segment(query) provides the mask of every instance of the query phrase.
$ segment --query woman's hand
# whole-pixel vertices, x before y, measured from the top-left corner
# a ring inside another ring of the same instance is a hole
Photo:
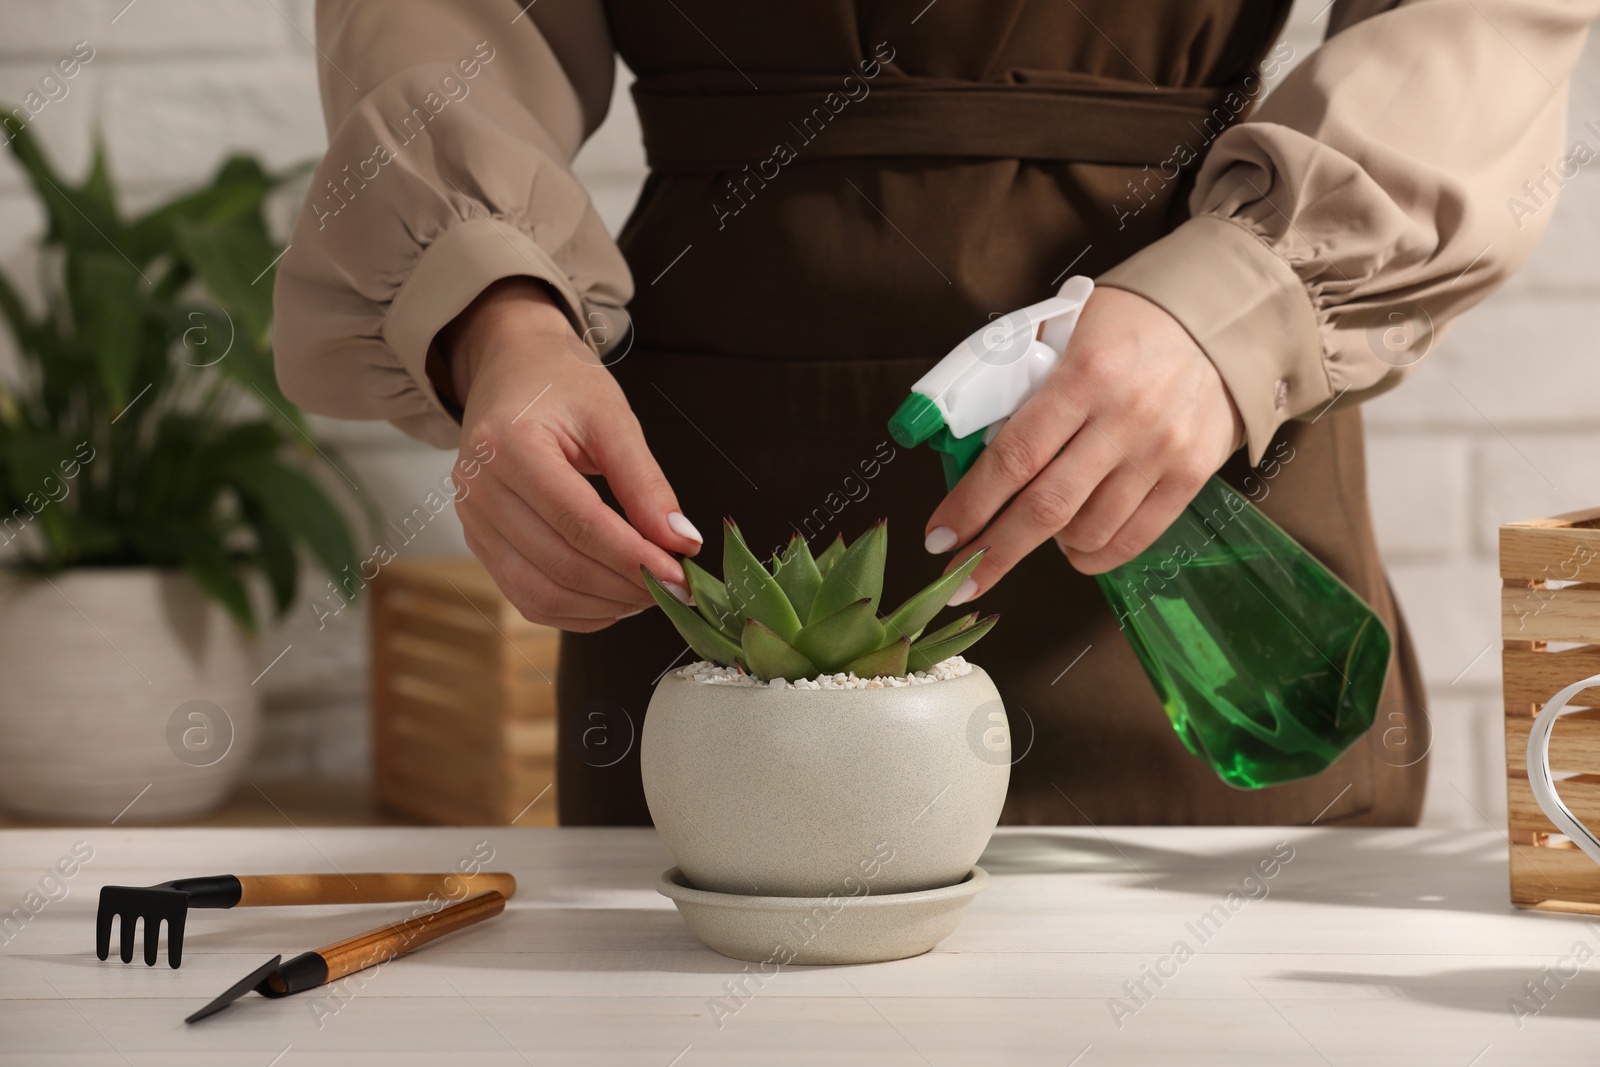
[[[675,495],[647,447],[638,422],[613,377],[573,331],[569,321],[541,283],[521,278],[504,280],[487,290],[440,335],[449,355],[449,381],[464,404],[462,443],[454,475],[460,490],[456,506],[469,546],[511,602],[531,621],[578,632],[597,631],[652,604],[639,572],[644,564],[685,601],[683,569],[670,553],[694,555],[702,538],[680,511]],[[602,501],[582,474],[601,474],[627,513],[626,521]]]
[[[1131,560],[1166,530],[1207,479],[1243,441],[1243,423],[1216,369],[1183,327],[1157,305],[1127,291],[1101,287],[1089,299],[1062,360],[1043,385],[1004,426],[930,518],[925,531],[930,553],[989,544],[989,553],[951,603],[966,602],[991,587],[1031,550],[1053,537],[1078,571],[1096,575]]]

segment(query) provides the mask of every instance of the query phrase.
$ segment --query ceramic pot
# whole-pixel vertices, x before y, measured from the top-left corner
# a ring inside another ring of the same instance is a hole
[[[259,670],[256,648],[227,613],[184,573],[153,568],[78,568],[44,579],[0,570],[0,786],[0,806],[26,818],[89,824],[149,822],[189,818],[218,806],[248,766],[259,728],[259,691],[250,686]]]
[[[1003,705],[990,677],[976,666],[965,676],[921,685],[879,689],[805,690],[706,684],[670,674],[656,686],[640,740],[643,787],[656,828],[687,881],[695,888],[723,893],[781,896],[913,892],[953,885],[968,877],[998,821],[1009,780],[1010,743]]]

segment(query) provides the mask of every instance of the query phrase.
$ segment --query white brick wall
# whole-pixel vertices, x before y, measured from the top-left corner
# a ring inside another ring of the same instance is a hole
[[[1593,302],[1600,293],[1600,164],[1565,189],[1548,237],[1509,288],[1467,316],[1406,387],[1368,406],[1372,494],[1381,543],[1419,644],[1433,700],[1436,759],[1425,820],[1435,825],[1475,826],[1504,816],[1498,693],[1496,527],[1503,521],[1600,503],[1600,488],[1587,472],[1600,447],[1591,398],[1600,395],[1600,360],[1592,359]],[[310,43],[312,0],[59,0],[0,8],[0,99],[14,100],[80,39],[97,49],[65,99],[47,106],[32,127],[64,168],[76,173],[86,165],[90,130],[104,131],[117,176],[135,206],[197,179],[232,150],[249,149],[276,166],[314,157],[324,145]],[[292,643],[294,647],[264,679],[273,720],[260,772],[345,774],[366,771],[364,618],[348,611],[320,630],[307,607],[263,640],[263,663]],[[386,516],[402,515],[447,471],[449,456],[413,444],[385,426],[317,422],[345,450],[350,476],[375,496]],[[626,93],[619,91],[608,123],[579,156],[578,167],[608,225],[618,228],[629,210],[644,172],[637,123]],[[0,264],[13,275],[33,273],[30,247],[42,220],[8,159],[0,158]],[[1600,120],[1600,49],[1591,48],[1575,85],[1571,124],[1575,138],[1584,120]],[[1314,49],[1322,0],[1298,3],[1289,38],[1301,56]],[[461,551],[460,529],[446,512],[414,547],[417,552]]]

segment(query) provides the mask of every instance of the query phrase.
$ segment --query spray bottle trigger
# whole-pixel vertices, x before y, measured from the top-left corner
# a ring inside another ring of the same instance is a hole
[[[928,445],[940,454],[947,488],[952,490],[960,479],[971,467],[985,446],[985,430],[979,430],[964,437],[957,438],[945,427],[928,439]]]

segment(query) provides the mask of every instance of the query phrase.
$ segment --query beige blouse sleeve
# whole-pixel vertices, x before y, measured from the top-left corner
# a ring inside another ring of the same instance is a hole
[[[410,435],[440,447],[455,447],[460,427],[442,405],[425,372],[428,351],[438,331],[497,279],[522,275],[546,280],[563,298],[576,327],[596,350],[618,341],[632,285],[626,264],[568,165],[579,147],[605,116],[614,70],[608,31],[598,0],[548,0],[537,7],[510,0],[318,0],[316,35],[329,144],[276,275],[274,339],[278,378],[286,396],[310,411],[349,418],[389,420]]]
[[[1189,221],[1105,274],[1100,282],[1144,295],[1180,320],[1216,364],[1244,418],[1251,463],[1259,462],[1275,430],[1288,419],[1314,416],[1331,406],[1357,403],[1394,387],[1427,352],[1450,320],[1485,297],[1526,259],[1550,218],[1556,185],[1550,174],[1588,161],[1563,148],[1568,82],[1600,0],[1339,0],[1328,40],[1273,91],[1255,115],[1218,136],[1197,176]]]

